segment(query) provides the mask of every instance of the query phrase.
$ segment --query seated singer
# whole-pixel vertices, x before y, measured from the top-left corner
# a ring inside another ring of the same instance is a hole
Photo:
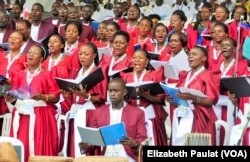
[[[105,105],[99,108],[88,114],[90,116],[86,117],[90,120],[89,126],[87,123],[87,126],[96,128],[108,125],[109,124],[114,124],[118,122],[124,122],[126,131],[127,133],[126,140],[120,141],[121,144],[113,145],[106,146],[102,151],[105,156],[110,156],[114,155],[117,156],[129,158],[129,162],[136,162],[138,158],[138,154],[139,146],[147,137],[145,118],[144,112],[136,107],[128,104],[124,100],[124,96],[128,93],[126,88],[125,83],[121,78],[115,78],[110,81],[108,86],[108,90],[111,103],[111,105]],[[83,152],[86,152],[86,154],[90,154],[95,147],[83,142],[78,143],[82,153]]]

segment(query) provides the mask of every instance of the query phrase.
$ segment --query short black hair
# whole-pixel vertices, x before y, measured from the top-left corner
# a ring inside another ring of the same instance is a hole
[[[107,22],[106,25],[113,25],[117,30],[118,31],[122,30],[121,29],[120,25],[116,22],[112,21],[111,22]]]
[[[115,38],[117,36],[124,36],[127,42],[131,41],[130,40],[130,37],[128,33],[124,31],[118,31],[114,34],[113,38]]]
[[[143,20],[147,20],[151,23],[150,24],[151,29],[153,26],[153,22],[151,18],[147,16],[143,16],[140,20],[140,22]]]
[[[197,45],[192,48],[196,48],[199,49],[207,58],[208,56],[208,52],[206,48],[202,46],[198,45]]]
[[[68,21],[65,27],[65,33],[66,31],[68,26],[71,25],[71,24],[76,26],[78,30],[78,35],[80,36],[82,32],[82,25],[79,21],[73,20],[69,20],[71,21]]]
[[[216,22],[213,26],[213,27],[217,26],[221,26],[224,30],[224,32],[228,34],[229,32],[228,26],[222,22]]]
[[[35,3],[31,6],[33,7],[34,6],[39,6],[39,7],[43,13],[44,11],[44,6],[40,3]]]
[[[153,39],[155,37],[156,29],[160,26],[164,26],[166,28],[167,34],[169,33],[168,29],[165,24],[161,23],[157,23],[153,29]]]
[[[175,34],[179,36],[179,39],[182,45],[182,47],[186,47],[188,42],[187,41],[187,35],[180,31],[174,31],[169,35],[168,40],[169,43],[170,41],[170,37],[171,39],[172,35],[176,35]]]
[[[126,82],[120,77],[116,77],[112,79],[111,79],[109,83],[113,82],[117,82],[121,83],[121,87],[124,89],[126,89]]]
[[[92,48],[94,53],[96,53],[96,56],[94,60],[95,65],[98,66],[99,64],[98,50],[97,46],[95,44],[91,42],[86,42],[88,43],[85,43],[81,46],[88,46]]]
[[[13,6],[16,5],[18,5],[19,6],[22,11],[23,9],[23,5],[22,5],[19,3],[14,3]]]
[[[178,15],[180,17],[181,21],[182,21],[186,22],[187,20],[187,18],[184,12],[185,11],[180,10],[176,10],[171,14],[174,15]]]
[[[232,46],[236,48],[237,47],[237,43],[236,40],[231,37],[226,37],[228,38],[223,39],[223,41],[228,40],[234,45]]]
[[[65,40],[60,34],[56,33],[50,35],[48,40],[53,36],[54,36],[58,37],[60,41],[64,46],[65,48]],[[64,48],[61,48],[61,52],[63,53],[64,52]]]
[[[23,23],[21,22],[25,23],[26,26],[30,29],[31,29],[31,25],[30,21],[26,20],[28,19],[23,19],[21,20],[20,20],[16,23]]]

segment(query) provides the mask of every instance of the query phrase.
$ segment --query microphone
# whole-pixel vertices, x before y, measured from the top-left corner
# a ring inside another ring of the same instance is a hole
[[[149,144],[149,143],[152,139],[152,137],[150,137],[146,138],[143,142],[142,141],[140,145],[143,146],[145,146]]]
[[[237,146],[240,146],[241,144],[241,142],[243,138],[246,131],[248,125],[250,121],[250,110],[247,114],[247,121],[244,126],[243,129],[241,136],[237,143]]]

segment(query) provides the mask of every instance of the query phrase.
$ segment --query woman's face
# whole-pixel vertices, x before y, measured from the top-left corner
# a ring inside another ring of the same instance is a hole
[[[79,32],[77,26],[73,24],[69,24],[71,25],[68,25],[66,30],[65,33],[65,37],[67,42],[71,43],[71,44],[76,42],[79,38]]]
[[[235,52],[235,47],[233,46],[233,42],[227,39],[226,39],[222,41],[221,46],[221,50],[224,57],[227,58],[233,57]]]
[[[110,24],[106,26],[106,37],[109,42],[112,42],[113,41],[113,37],[117,30],[115,26]]]
[[[62,43],[60,38],[58,36],[54,35],[49,38],[48,46],[50,53],[50,54],[54,55],[52,54],[57,54],[61,53],[62,49],[63,47],[64,49],[64,44]]]
[[[221,43],[223,39],[224,39],[228,36],[227,32],[226,34],[223,27],[219,25],[215,25],[214,27],[213,25],[212,32],[212,36],[213,40],[217,43]]]
[[[142,19],[140,22],[139,27],[140,35],[143,36],[148,36],[152,29],[151,26],[151,22],[146,19]]]
[[[239,7],[235,9],[234,15],[233,15],[235,20],[239,21],[242,15],[244,18],[245,11],[246,13],[245,9],[244,9],[240,7]]]
[[[172,28],[172,30],[178,31],[182,31],[184,25],[184,21],[182,21],[178,15],[174,14],[175,15],[172,15],[170,20],[170,24]]]
[[[98,27],[97,34],[100,39],[101,40],[106,39],[106,24],[104,23],[100,23]]]
[[[127,11],[127,15],[128,19],[135,20],[137,20],[139,17],[139,13],[138,9],[134,6],[133,5],[129,7]]]
[[[126,53],[128,47],[128,43],[125,37],[121,35],[116,35],[118,36],[115,36],[113,43],[113,54],[117,56],[121,56]]]
[[[171,50],[173,54],[177,54],[181,51],[183,47],[181,42],[180,37],[178,34],[175,34],[171,35],[171,36],[169,40],[169,44],[171,48]]]
[[[226,18],[227,20],[228,15],[224,8],[220,7],[217,7],[215,11],[215,17],[216,21],[221,22],[225,22]]]
[[[201,8],[201,19],[204,20],[209,20],[209,19],[211,15],[210,9],[206,7],[202,7],[204,8]]]
[[[9,36],[8,41],[10,50],[16,50],[20,49],[24,42],[23,37],[24,36],[20,33],[18,32],[14,32]]]
[[[161,25],[162,26],[158,26],[155,31],[155,39],[156,39],[158,43],[164,43],[167,37],[167,33],[168,35],[166,27]]]
[[[188,54],[188,60],[190,68],[195,69],[204,65],[207,59],[207,58],[202,52],[199,48],[195,48],[195,47],[191,49]]]
[[[79,59],[80,63],[82,66],[82,67],[86,68],[90,66],[93,63],[96,56],[96,54],[91,46],[87,45],[84,45],[80,48],[79,53]]]
[[[149,60],[146,55],[145,51],[139,50],[137,50],[134,54],[132,60],[133,70],[138,73],[142,72],[145,68],[147,65],[149,61]]]
[[[37,66],[42,62],[43,58],[41,48],[37,46],[32,46],[29,50],[27,54],[27,62],[29,66]]]

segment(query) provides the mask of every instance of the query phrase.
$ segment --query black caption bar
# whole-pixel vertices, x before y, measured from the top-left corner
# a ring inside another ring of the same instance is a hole
[[[222,161],[229,160],[237,160],[237,162],[245,161],[250,160],[250,147],[248,146],[160,146],[162,147],[156,146],[144,146],[143,149],[143,162],[150,162],[154,161],[161,162],[166,162],[166,160],[171,160],[171,162],[187,160],[192,160],[196,159],[201,160],[205,159],[208,160],[224,160]]]

